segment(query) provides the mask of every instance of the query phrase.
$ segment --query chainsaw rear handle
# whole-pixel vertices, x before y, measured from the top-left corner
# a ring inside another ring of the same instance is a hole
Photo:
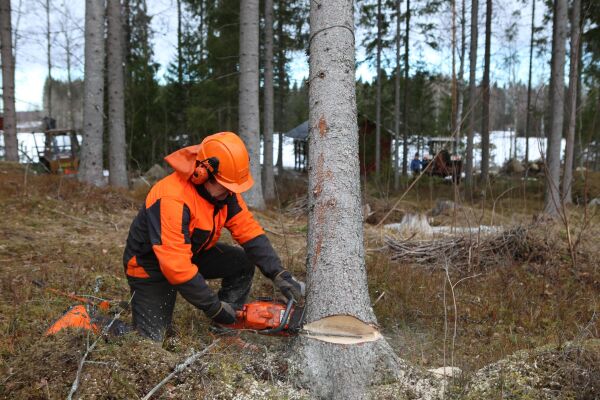
[[[280,324],[276,328],[266,329],[258,331],[258,333],[267,335],[274,334],[281,332],[289,322],[289,319],[293,305],[295,301],[293,297],[288,300],[285,311]]]

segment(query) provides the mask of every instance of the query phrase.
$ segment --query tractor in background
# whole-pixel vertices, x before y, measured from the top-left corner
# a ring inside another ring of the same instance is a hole
[[[423,157],[423,168],[428,175],[441,177],[445,179],[450,179],[457,185],[460,181],[462,170],[462,159],[456,150],[456,142],[455,138],[449,137],[438,137],[428,140],[429,154]]]

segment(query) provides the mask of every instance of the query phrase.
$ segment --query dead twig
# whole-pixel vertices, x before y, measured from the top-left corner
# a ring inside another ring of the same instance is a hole
[[[182,363],[176,366],[173,371],[158,384],[149,392],[141,400],[147,400],[151,398],[159,389],[176,375],[187,368],[190,365],[205,354],[219,343],[221,339],[218,339],[214,341],[202,351],[194,353],[190,356]]]

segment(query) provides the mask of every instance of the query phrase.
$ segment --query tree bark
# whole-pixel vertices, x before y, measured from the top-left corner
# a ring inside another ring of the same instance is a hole
[[[527,106],[526,122],[525,127],[525,173],[528,169],[529,157],[529,138],[531,134],[531,116],[532,112],[531,107],[532,81],[532,74],[533,52],[534,45],[535,25],[535,10],[536,0],[532,0],[531,32],[530,41],[529,61],[528,78]]]
[[[481,185],[485,188],[489,179],[489,170],[490,148],[489,136],[490,116],[490,71],[491,37],[492,2],[493,0],[486,0],[486,22],[485,43],[484,66],[484,72],[482,86],[483,98],[481,144],[482,149],[481,172]]]
[[[286,70],[285,72],[286,58],[285,47],[283,43],[283,22],[284,8],[286,4],[286,0],[278,0],[278,12],[279,16],[277,26],[277,36],[278,40],[277,57],[278,79],[278,129],[278,138],[277,165],[278,173],[283,174],[283,133],[285,128],[285,115],[286,83]]]
[[[409,79],[409,38],[410,16],[410,0],[406,0],[406,9],[405,32],[405,43],[404,66],[404,81],[403,118],[403,154],[402,175],[407,178],[408,174],[408,101]]]
[[[264,46],[265,51],[264,70],[264,105],[263,109],[264,127],[264,166],[263,170],[264,184],[264,194],[265,200],[271,200],[275,198],[274,180],[273,157],[274,103],[273,74],[273,0],[265,0],[265,29],[264,33],[265,37]]]
[[[81,158],[78,179],[83,182],[99,186],[103,185],[103,134],[104,90],[104,32],[105,12],[104,1],[86,0],[85,25],[85,42],[84,91],[83,140],[81,148]]]
[[[250,207],[264,210],[265,206],[262,189],[260,157],[259,84],[259,0],[241,0],[240,5],[240,55],[239,104],[239,134],[245,143],[249,153],[251,166],[251,173],[256,183],[244,195],[244,199]]]
[[[371,306],[368,292],[364,257],[359,170],[357,117],[355,87],[355,71],[353,5],[351,0],[330,0],[322,3],[311,3],[310,19],[309,100],[309,208],[307,271],[307,298],[305,320],[308,324],[331,316],[353,316],[367,325],[376,326],[377,322]],[[378,342],[385,339],[359,344],[335,344],[300,335],[295,343],[294,360],[300,384],[310,388],[315,398],[340,399],[364,399],[374,370]]]
[[[108,68],[108,100],[109,110],[108,114],[109,146],[109,182],[112,186],[128,188],[128,183],[126,159],[126,149],[124,103],[124,72],[123,68],[124,58],[122,38],[123,38],[123,26],[120,0],[108,0],[107,6],[108,40],[107,62]]]
[[[564,116],[564,66],[566,49],[565,49],[567,33],[567,4],[566,0],[555,0],[554,5],[554,18],[552,52],[551,77],[551,127],[547,150],[546,163],[546,186],[544,204],[544,211],[549,215],[554,217],[558,216],[561,201],[559,192],[560,176],[560,155]]]
[[[569,204],[573,202],[572,195],[572,182],[573,178],[575,133],[577,112],[578,74],[580,31],[581,27],[580,22],[581,0],[573,0],[572,7],[570,50],[570,58],[569,85],[567,97],[569,106],[567,117],[567,126],[564,174],[562,184],[562,192],[565,204]]]
[[[473,184],[473,150],[475,119],[475,115],[477,92],[476,78],[477,58],[478,26],[478,6],[479,0],[472,0],[471,15],[470,49],[469,54],[469,105],[468,114],[469,112],[466,153],[465,174],[465,184],[468,188],[472,188]]]
[[[46,14],[46,25],[47,29],[46,33],[47,47],[47,60],[48,82],[48,96],[47,100],[48,112],[48,117],[52,117],[53,113],[52,100],[52,89],[53,85],[52,72],[51,44],[50,7],[50,0],[46,0],[46,6],[45,4]]]
[[[466,1],[462,0],[461,5],[461,41],[459,59],[459,68],[457,82],[457,108],[455,125],[457,129],[456,152],[458,155],[459,149],[460,139],[462,135],[463,119],[464,93],[464,71],[466,47]]]
[[[400,63],[401,30],[400,18],[401,16],[401,6],[402,0],[397,0],[396,9],[397,13],[396,18],[396,65],[395,88],[395,105],[394,112],[395,116],[394,157],[395,161],[394,168],[394,189],[399,191],[400,183],[399,147],[400,133],[400,82],[401,78]]]
[[[376,115],[375,158],[375,171],[378,176],[381,171],[381,58],[382,46],[381,42],[382,32],[382,21],[381,0],[377,0],[377,27],[376,50],[376,77],[377,81],[376,88]]]
[[[3,122],[5,154],[5,159],[8,161],[18,162],[18,150],[15,99],[15,71],[14,56],[12,46],[11,5],[9,0],[0,0],[0,52],[2,63],[2,79],[3,101],[4,110],[3,114],[4,120]]]

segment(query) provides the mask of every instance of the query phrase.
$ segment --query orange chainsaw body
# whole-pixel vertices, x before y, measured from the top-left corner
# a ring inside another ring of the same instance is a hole
[[[241,310],[236,311],[236,320],[235,324],[223,325],[229,328],[236,329],[245,329],[261,331],[267,329],[273,329],[280,326],[286,309],[286,304],[270,301],[263,301],[259,300],[245,304]],[[282,328],[285,330],[287,325]]]

